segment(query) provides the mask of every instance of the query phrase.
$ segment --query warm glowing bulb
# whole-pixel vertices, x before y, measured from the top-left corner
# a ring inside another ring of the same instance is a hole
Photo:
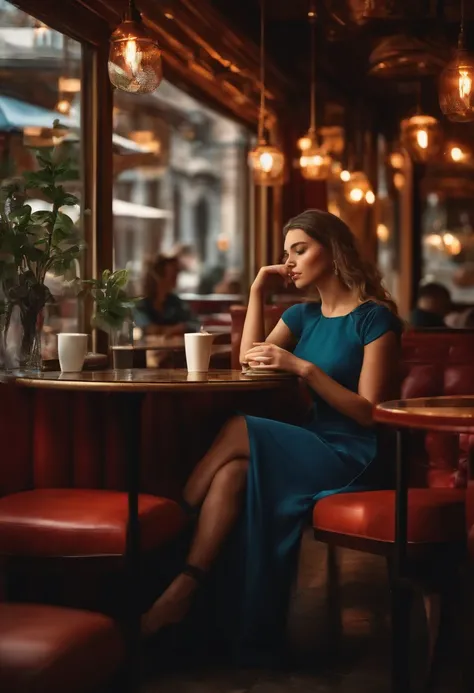
[[[394,174],[393,181],[394,185],[397,190],[402,190],[405,184],[405,177],[402,173],[398,172]]]
[[[448,246],[448,252],[452,255],[457,255],[461,253],[462,247],[460,240],[457,238],[453,238],[453,239],[452,243]]]
[[[443,241],[446,246],[448,246],[452,245],[455,239],[455,237],[450,233],[445,233],[443,236]]]
[[[459,70],[459,76],[458,81],[459,95],[462,100],[467,101],[468,106],[472,88],[472,80],[469,74],[466,70]]]
[[[377,225],[376,233],[378,238],[381,242],[385,243],[388,241],[390,234],[388,227],[384,224],[381,223]]]
[[[425,239],[425,243],[433,248],[439,249],[443,246],[443,241],[442,237],[438,234],[429,234]]]
[[[56,105],[56,110],[64,115],[70,114],[69,113],[71,109],[71,103],[66,99],[61,99]]]
[[[124,58],[125,62],[130,70],[134,76],[139,72],[142,60],[143,54],[142,52],[138,50],[136,41],[134,39],[130,39],[126,41],[124,51]]]
[[[375,195],[373,191],[370,190],[366,192],[365,198],[366,202],[370,205],[374,204],[375,202]]]
[[[302,151],[304,151],[308,149],[312,146],[312,141],[311,137],[307,136],[303,136],[298,140],[297,144],[298,148]]]
[[[364,195],[363,191],[359,188],[355,188],[350,191],[349,196],[351,201],[355,202],[359,202],[363,199]]]
[[[451,150],[450,154],[453,161],[457,162],[461,161],[464,157],[464,153],[461,148],[457,147],[453,147]]]
[[[340,178],[343,182],[347,182],[350,180],[351,176],[350,172],[347,170],[343,170],[340,174]]]
[[[416,134],[416,138],[418,146],[422,149],[427,149],[428,147],[428,132],[424,129],[419,129]]]
[[[269,173],[272,170],[273,166],[273,157],[270,153],[266,152],[265,152],[260,155],[260,164],[261,168],[265,173]]]

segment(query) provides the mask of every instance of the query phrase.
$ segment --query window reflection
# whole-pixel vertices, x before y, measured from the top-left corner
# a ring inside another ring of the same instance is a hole
[[[64,188],[81,198],[82,182],[80,167],[80,103],[81,83],[80,78],[81,44],[58,32],[4,0],[0,0],[0,179],[2,183],[36,167],[35,151],[57,143],[53,122],[56,118],[69,127],[67,138],[71,144],[70,151],[76,162],[71,179],[64,182]],[[54,303],[47,305],[45,311],[43,352],[45,357],[54,357],[56,353],[56,333],[60,331],[77,331],[79,326],[77,301],[65,284],[64,277],[48,276],[47,282],[55,299]],[[47,204],[39,197],[31,202],[34,211],[47,209]],[[69,208],[63,210],[79,225],[80,209]],[[78,265],[75,272],[81,272]]]
[[[240,293],[244,259],[245,197],[247,182],[246,156],[249,135],[244,127],[217,113],[165,80],[153,95],[141,97],[115,92],[114,111],[114,262],[116,267],[127,267],[131,274],[133,293],[141,293],[141,281],[146,262],[159,252],[168,254],[179,253],[181,268],[177,289],[182,293],[202,293],[224,292],[229,288]]]

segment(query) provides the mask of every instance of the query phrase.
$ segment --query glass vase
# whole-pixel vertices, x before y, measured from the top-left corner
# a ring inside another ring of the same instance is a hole
[[[129,369],[133,368],[134,354],[133,347],[134,343],[133,334],[133,329],[134,325],[132,320],[126,320],[120,328],[111,329],[109,333],[109,344],[111,356],[111,364],[113,369]]]
[[[20,306],[9,307],[8,304],[0,322],[0,327],[2,335],[2,345],[3,367],[7,370],[18,369],[39,371],[42,367],[41,344],[42,318],[42,310],[34,309],[30,307]]]

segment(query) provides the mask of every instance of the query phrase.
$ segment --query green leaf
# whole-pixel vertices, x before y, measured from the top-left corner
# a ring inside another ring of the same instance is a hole
[[[73,222],[71,218],[67,215],[58,211],[55,223],[53,229],[53,233],[52,237],[53,243],[57,244],[63,240],[67,239],[74,235],[75,231],[75,227]]]
[[[115,271],[109,280],[114,283],[117,287],[123,287],[127,285],[128,279],[129,274],[127,269],[122,269],[122,270]]]
[[[52,224],[54,220],[54,215],[52,211],[38,211],[31,214],[31,222],[36,225],[41,226],[48,224]]]

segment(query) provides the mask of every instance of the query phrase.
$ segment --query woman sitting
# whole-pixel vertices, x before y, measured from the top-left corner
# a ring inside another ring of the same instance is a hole
[[[158,255],[147,270],[144,282],[144,298],[137,303],[134,316],[136,325],[141,328],[146,335],[157,334],[168,336],[182,335],[186,332],[194,332],[198,330],[198,321],[189,308],[174,292],[176,288],[179,269],[179,264],[177,258]]]
[[[260,653],[281,644],[302,531],[314,502],[329,494],[369,487],[378,445],[372,415],[373,406],[396,395],[398,386],[397,367],[402,326],[394,303],[382,285],[377,269],[361,260],[351,230],[338,218],[323,211],[309,210],[290,220],[284,230],[284,264],[261,268],[252,286],[241,346],[241,361],[261,370],[278,369],[302,378],[311,392],[313,404],[309,419],[297,426],[268,419],[242,415],[228,421],[203,459],[196,465],[184,489],[183,505],[198,521],[186,565],[143,618],[143,630],[149,634],[185,617],[198,587],[218,557],[221,571],[219,590],[227,586],[227,606],[235,607],[234,620],[227,624],[240,663],[256,660]],[[266,338],[264,332],[264,300],[266,287],[275,275],[304,292],[316,286],[322,301],[295,305],[286,310],[276,327]]]

